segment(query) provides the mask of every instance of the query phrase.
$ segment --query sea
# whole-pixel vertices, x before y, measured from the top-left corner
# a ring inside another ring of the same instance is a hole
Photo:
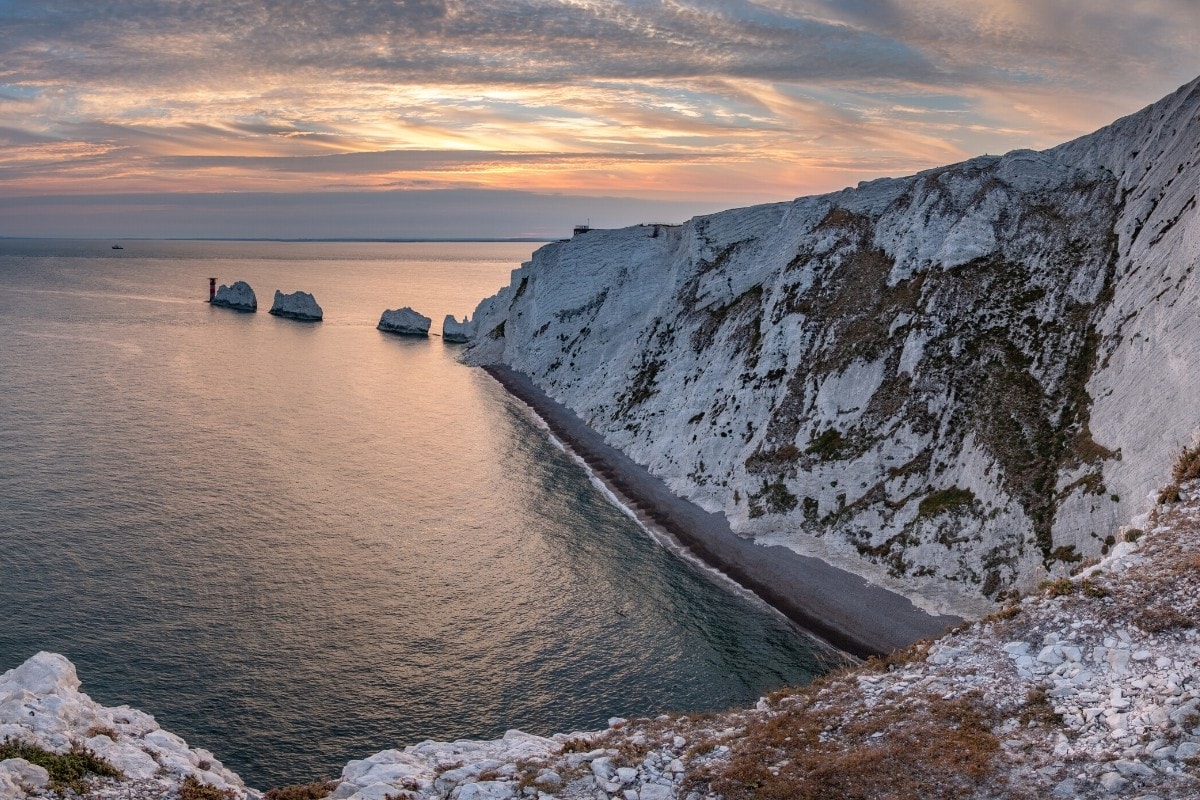
[[[745,704],[782,685],[806,682],[830,667],[829,653],[784,619],[665,549],[609,501],[581,467],[487,373],[458,363],[460,348],[437,337],[445,314],[464,315],[504,285],[537,243],[124,241],[0,239],[0,673],[41,650],[60,652],[75,662],[86,693],[102,704],[140,707],[193,746],[208,748],[252,786],[265,788],[337,776],[346,761],[428,739],[496,738],[512,727],[543,735],[604,727],[609,717],[715,710]],[[274,290],[312,292],[325,311],[324,322],[302,323],[268,315]],[[375,330],[381,311],[405,305],[435,319],[430,338],[402,338]],[[206,304],[210,277],[223,284],[245,279],[258,295],[259,313],[239,313]]]

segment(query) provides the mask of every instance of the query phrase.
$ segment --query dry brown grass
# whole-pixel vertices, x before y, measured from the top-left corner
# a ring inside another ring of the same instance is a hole
[[[878,672],[887,672],[897,667],[924,660],[934,640],[920,640],[905,648],[896,650],[885,656],[871,656],[862,666],[868,670]]]
[[[193,775],[188,775],[179,786],[178,794],[179,800],[232,800],[237,796],[233,789],[220,789],[216,787],[202,782]]]
[[[1176,484],[1200,478],[1200,444],[1190,448],[1186,448],[1182,451],[1173,468],[1172,476]]]
[[[99,735],[104,735],[114,741],[118,739],[119,734],[116,730],[109,726],[94,724],[85,731],[85,736],[89,738]]]
[[[1058,727],[1063,723],[1060,715],[1054,712],[1052,703],[1045,688],[1040,686],[1030,688],[1027,694],[1026,701],[1020,713],[1019,720],[1024,727],[1032,722],[1045,727]]]
[[[1134,618],[1135,624],[1144,631],[1151,633],[1159,633],[1176,629],[1185,629],[1195,627],[1195,622],[1192,618],[1169,606],[1156,606],[1147,608]]]
[[[307,784],[299,784],[270,789],[264,793],[264,800],[320,800],[333,792],[338,787],[338,781],[320,781]]]
[[[1177,483],[1171,483],[1161,489],[1157,498],[1157,503],[1162,505],[1178,503],[1181,499],[1180,488]]]
[[[1051,598],[1072,595],[1077,591],[1077,587],[1069,578],[1063,577],[1055,580],[1046,582],[1041,588],[1046,596]]]
[[[996,611],[984,617],[981,621],[985,623],[989,623],[1009,621],[1020,615],[1023,610],[1019,604],[1014,603]]]
[[[572,753],[585,753],[595,749],[596,746],[591,739],[577,736],[566,739],[563,743],[561,752],[565,754]]]
[[[850,690],[840,698],[829,698],[828,691],[798,700],[773,717],[749,728],[745,737],[728,742],[732,755],[707,777],[712,790],[731,800],[879,800],[883,798],[925,798],[939,800],[971,797],[992,774],[999,743],[991,731],[987,710],[977,696],[947,700],[927,694],[905,697],[900,705],[866,712],[858,702],[857,691]]]

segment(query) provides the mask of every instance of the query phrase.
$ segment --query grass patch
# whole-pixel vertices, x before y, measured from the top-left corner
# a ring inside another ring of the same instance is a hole
[[[118,739],[118,732],[110,726],[98,725],[91,725],[84,734],[89,738],[99,735],[103,735],[115,741]]]
[[[1062,577],[1054,580],[1045,582],[1041,587],[1046,596],[1051,598],[1069,596],[1081,594],[1089,598],[1098,599],[1107,597],[1111,594],[1105,586],[1095,581],[1086,578],[1077,583],[1066,577]]]
[[[1030,688],[1027,693],[1026,700],[1019,717],[1021,724],[1026,727],[1031,723],[1045,727],[1059,727],[1062,723],[1061,716],[1054,712],[1052,703],[1044,687],[1039,686]]]
[[[810,455],[815,455],[820,461],[830,461],[838,459],[843,447],[843,436],[838,430],[831,428],[823,432],[811,441],[805,452]]]
[[[189,775],[181,782],[178,793],[179,800],[232,800],[237,794],[231,789],[220,789],[216,787],[202,782],[193,775]]]
[[[745,465],[749,471],[756,472],[768,471],[782,467],[790,467],[803,455],[797,446],[791,442],[774,449],[761,449],[746,459]]]
[[[1157,500],[1158,504],[1162,505],[1178,503],[1181,499],[1180,488],[1177,483],[1171,483],[1161,489],[1158,495]]]
[[[1053,598],[1056,597],[1069,596],[1075,593],[1078,589],[1075,583],[1068,578],[1064,577],[1052,581],[1048,581],[1042,585],[1042,589],[1046,596]]]
[[[1200,444],[1190,448],[1186,448],[1182,451],[1173,468],[1172,476],[1176,484],[1200,478]]]
[[[795,509],[799,502],[797,497],[789,491],[782,478],[770,484],[764,479],[763,484],[759,491],[748,495],[749,513],[750,518],[762,517],[765,513],[785,514]]]
[[[711,790],[729,800],[868,800],[876,798],[922,798],[944,800],[974,796],[990,777],[1000,744],[990,729],[988,711],[976,696],[946,700],[934,695],[917,695],[906,699],[902,707],[879,708],[860,715],[853,713],[854,695],[843,699],[846,718],[831,710],[819,695],[785,708],[780,713],[749,729],[745,737],[731,742],[731,756],[710,778]]]
[[[338,787],[338,781],[319,781],[307,784],[299,784],[270,789],[264,793],[264,800],[321,800],[333,792]]]
[[[1050,554],[1050,559],[1056,561],[1068,563],[1077,563],[1083,560],[1082,554],[1078,553],[1074,545],[1065,545],[1054,549]]]
[[[924,660],[932,644],[932,640],[920,640],[904,648],[895,650],[885,656],[871,656],[863,665],[866,670],[878,672],[888,672],[897,667]]]
[[[957,509],[964,506],[969,506],[975,501],[975,496],[972,491],[955,486],[947,489],[932,492],[922,499],[918,507],[918,513],[920,517],[931,517]]]
[[[1010,620],[1021,614],[1023,608],[1018,604],[1012,604],[990,614],[983,618],[982,622],[997,622]]]
[[[114,766],[83,746],[74,743],[66,754],[55,753],[39,746],[6,737],[0,744],[0,761],[12,758],[18,758],[46,769],[49,774],[50,788],[58,794],[68,790],[82,795],[89,790],[88,776],[122,778],[123,774]]]
[[[1189,629],[1195,627],[1195,621],[1189,616],[1170,606],[1155,606],[1144,609],[1135,619],[1135,624],[1144,631],[1151,633],[1158,633],[1178,629]]]

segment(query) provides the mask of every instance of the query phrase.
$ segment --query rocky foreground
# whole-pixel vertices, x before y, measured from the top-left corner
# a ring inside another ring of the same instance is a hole
[[[754,709],[707,715],[612,721],[608,730],[543,738],[515,731],[496,741],[427,742],[349,762],[338,780],[272,796],[298,798],[329,794],[338,800],[564,798],[643,800],[726,798],[1200,798],[1200,635],[1195,628],[1200,597],[1200,482],[1190,481],[1163,491],[1161,506],[1123,534],[1105,561],[1055,582],[991,617],[926,644],[761,700]],[[258,797],[212,755],[159,728],[151,716],[127,707],[104,708],[80,692],[74,668],[64,657],[43,652],[0,678],[0,795],[5,798],[47,796],[57,789],[52,772],[10,755],[18,742],[55,755],[90,750],[121,777],[87,776],[87,790],[59,790],[89,798],[177,798],[188,800]]]

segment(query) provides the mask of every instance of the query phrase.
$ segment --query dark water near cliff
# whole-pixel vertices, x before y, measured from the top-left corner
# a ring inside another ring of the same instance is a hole
[[[63,652],[77,664],[87,693],[104,703],[137,705],[262,788],[338,773],[344,761],[428,738],[495,737],[511,726],[542,733],[602,726],[608,716],[722,708],[749,701],[782,683],[806,681],[820,668],[805,639],[783,621],[718,587],[659,547],[604,498],[484,372],[456,364],[452,345],[387,336],[373,329],[382,309],[410,305],[435,318],[464,313],[501,286],[536,244],[413,244],[133,242],[114,252],[108,242],[0,241],[0,672],[41,649]],[[208,276],[249,281],[259,295],[259,314],[240,314],[204,304]],[[300,324],[266,315],[274,289],[312,291],[326,311],[325,323]]]

